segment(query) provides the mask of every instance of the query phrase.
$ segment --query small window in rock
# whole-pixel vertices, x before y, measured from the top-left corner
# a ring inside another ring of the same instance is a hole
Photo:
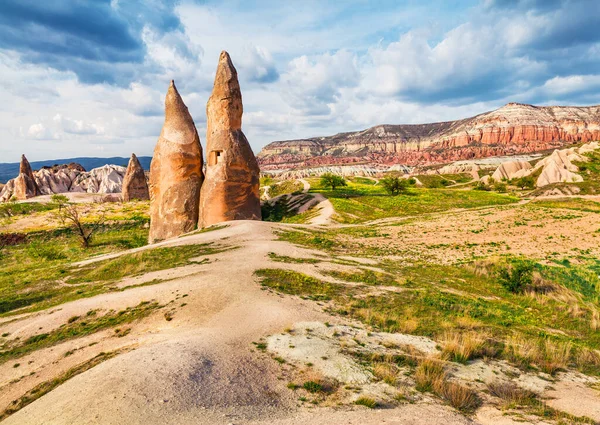
[[[223,151],[220,150],[210,151],[209,161],[209,165],[215,165],[222,161],[223,157]]]

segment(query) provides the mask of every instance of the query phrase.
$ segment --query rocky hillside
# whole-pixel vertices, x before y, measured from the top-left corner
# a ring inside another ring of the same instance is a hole
[[[462,120],[428,124],[410,125],[381,125],[362,131],[337,134],[333,136],[274,142],[265,146],[258,156],[262,171],[320,166],[363,163],[374,164],[384,164],[427,165],[451,162],[457,160],[529,153],[557,148],[572,143],[600,140],[600,106],[580,107],[558,106],[543,107],[516,103],[509,103],[499,109]]]
[[[32,172],[33,178],[38,189],[40,195],[49,195],[59,193],[75,192],[96,193],[120,193],[122,188],[122,182],[127,168],[115,165],[105,165],[101,167],[92,169],[88,173],[80,164],[74,163],[69,164],[57,165],[50,167],[44,167],[38,171]],[[8,181],[0,192],[0,202],[5,202],[11,200],[16,195],[17,183],[18,177]]]

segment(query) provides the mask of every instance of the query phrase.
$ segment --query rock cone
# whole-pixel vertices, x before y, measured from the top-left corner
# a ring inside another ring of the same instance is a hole
[[[36,183],[32,168],[25,155],[22,155],[20,165],[19,176],[15,179],[14,186],[14,195],[17,199],[22,200],[37,196],[41,194],[37,184]]]
[[[153,155],[150,171],[150,225],[149,242],[153,242],[174,237],[195,229],[197,225],[199,216],[199,201],[200,189],[203,179],[202,166],[203,162],[200,141],[194,122],[187,108],[172,81],[167,93],[165,104],[165,121]]]
[[[123,201],[127,202],[134,199],[143,200],[149,200],[149,192],[144,171],[138,159],[134,153],[132,153],[123,181],[122,192]]]
[[[212,93],[207,104],[207,157],[206,180],[202,189],[200,204],[201,215],[200,226],[205,227],[219,222],[244,219],[261,220],[259,192],[259,166],[247,140],[241,129],[243,108],[241,93],[236,70],[227,52],[223,51],[220,56]]]

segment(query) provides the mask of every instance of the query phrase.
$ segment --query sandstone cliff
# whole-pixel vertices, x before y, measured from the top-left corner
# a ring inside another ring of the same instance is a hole
[[[529,153],[562,147],[570,143],[600,140],[600,106],[580,107],[557,106],[543,107],[514,103],[510,103],[497,110],[462,120],[430,124],[408,125],[382,125],[358,132],[341,133],[334,136],[275,142],[269,144],[257,155],[262,171],[307,167],[363,163],[380,164],[428,165],[446,163],[459,160],[495,156]]]

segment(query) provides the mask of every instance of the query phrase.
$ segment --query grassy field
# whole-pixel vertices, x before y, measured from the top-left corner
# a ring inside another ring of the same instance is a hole
[[[2,236],[12,241],[16,237],[16,243],[0,248],[0,316],[43,309],[79,298],[88,297],[116,289],[111,284],[124,277],[188,264],[191,258],[223,252],[221,248],[204,245],[192,245],[168,248],[160,248],[122,256],[116,259],[99,262],[87,267],[77,268],[70,264],[95,256],[140,247],[147,244],[149,218],[141,212],[139,206],[124,205],[120,207],[110,204],[111,220],[104,224],[95,235],[89,248],[83,248],[79,239],[72,229],[52,226],[51,230],[37,230]],[[30,214],[50,214],[56,206],[30,203],[21,203],[19,209]],[[92,220],[93,216],[88,216],[86,220]]]
[[[409,189],[408,193],[395,196],[388,195],[380,185],[367,184],[361,181],[351,180],[347,182],[348,186],[338,188],[334,191],[321,187],[319,179],[309,179],[311,186],[311,192],[321,193],[331,201],[336,212],[335,219],[342,223],[359,223],[372,220],[393,217],[403,217],[443,211],[458,208],[475,208],[487,206],[511,204],[520,200],[513,196],[493,192],[450,189],[433,189],[413,188]]]

